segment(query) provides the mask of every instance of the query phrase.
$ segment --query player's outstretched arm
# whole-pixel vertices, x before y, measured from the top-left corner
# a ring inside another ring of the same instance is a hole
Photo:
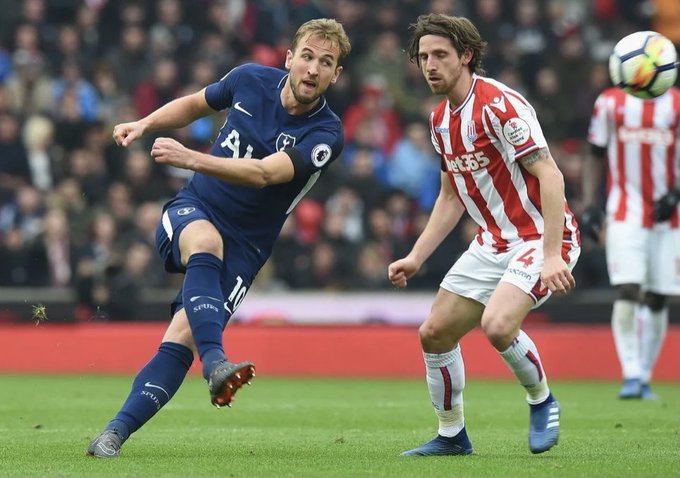
[[[519,159],[522,166],[539,181],[542,214],[544,221],[544,232],[543,245],[544,263],[541,275],[542,282],[553,292],[564,293],[575,286],[575,280],[561,254],[564,220],[565,197],[563,176],[549,152],[548,148],[542,148]]]
[[[458,223],[465,209],[455,193],[446,173],[441,173],[441,186],[440,191],[427,224],[408,256],[391,263],[388,267],[388,276],[393,285],[398,288],[406,287],[408,278],[412,277]]]
[[[204,89],[193,94],[178,98],[166,104],[144,118],[134,122],[122,123],[115,126],[113,130],[113,137],[116,143],[120,146],[126,147],[147,132],[172,129],[184,127],[199,118],[206,116],[215,112],[206,102]]]

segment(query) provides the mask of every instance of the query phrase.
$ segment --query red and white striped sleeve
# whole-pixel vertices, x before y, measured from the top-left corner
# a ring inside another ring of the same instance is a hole
[[[608,143],[609,135],[607,117],[607,110],[608,96],[603,92],[598,97],[594,105],[589,125],[588,138],[589,143],[602,148],[607,147]]]

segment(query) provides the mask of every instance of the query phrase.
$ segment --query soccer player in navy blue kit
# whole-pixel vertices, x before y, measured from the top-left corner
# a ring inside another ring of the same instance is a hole
[[[341,73],[340,63],[351,50],[350,44],[342,25],[331,19],[316,19],[305,23],[296,32],[284,63],[287,71],[253,64],[237,66],[217,82],[196,93],[172,101],[141,120],[115,126],[113,136],[117,144],[126,147],[147,132],[182,127],[201,117],[229,108],[228,116],[209,154],[193,151],[171,138],[156,138],[151,151],[156,162],[194,171],[196,175],[165,205],[157,233],[157,248],[165,262],[166,271],[185,273],[183,285],[171,306],[172,320],[156,353],[134,379],[131,392],[118,413],[88,447],[87,454],[99,457],[117,457],[123,443],[169,401],[180,386],[193,361],[195,350],[199,355],[212,402],[216,406],[230,405],[236,391],[254,376],[255,368],[251,362],[231,363],[226,359],[222,343],[222,332],[228,320],[244,298],[257,273],[270,255],[273,245],[288,214],[343,148],[342,122],[331,110],[322,95]]]

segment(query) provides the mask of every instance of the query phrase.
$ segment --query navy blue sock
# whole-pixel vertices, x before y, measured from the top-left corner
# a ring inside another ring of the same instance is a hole
[[[138,373],[133,382],[131,391],[120,410],[107,426],[106,430],[116,429],[121,437],[125,440],[155,415],[157,411],[166,404],[179,388],[185,377],[193,361],[193,352],[186,346],[170,342],[163,342],[154,356]]]
[[[222,337],[224,321],[224,299],[220,283],[220,279],[223,266],[222,260],[210,253],[196,253],[191,255],[187,263],[182,295],[184,306],[202,365],[203,376],[207,379],[215,364],[225,359],[222,342]]]

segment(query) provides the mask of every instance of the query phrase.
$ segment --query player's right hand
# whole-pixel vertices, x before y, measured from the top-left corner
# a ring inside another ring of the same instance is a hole
[[[388,267],[388,275],[389,279],[396,288],[403,288],[407,286],[407,280],[415,274],[419,270],[420,266],[417,261],[409,256],[408,256],[391,263]]]
[[[123,123],[115,126],[113,130],[113,138],[117,145],[126,147],[145,133],[145,129],[139,120],[135,122]]]
[[[588,237],[597,243],[600,242],[600,238],[604,222],[604,216],[602,211],[596,206],[587,206],[585,209],[578,222],[580,231],[583,236]]]
[[[671,189],[669,192],[654,202],[653,211],[653,218],[655,222],[661,222],[668,221],[671,217],[677,206],[680,202],[680,189]]]

